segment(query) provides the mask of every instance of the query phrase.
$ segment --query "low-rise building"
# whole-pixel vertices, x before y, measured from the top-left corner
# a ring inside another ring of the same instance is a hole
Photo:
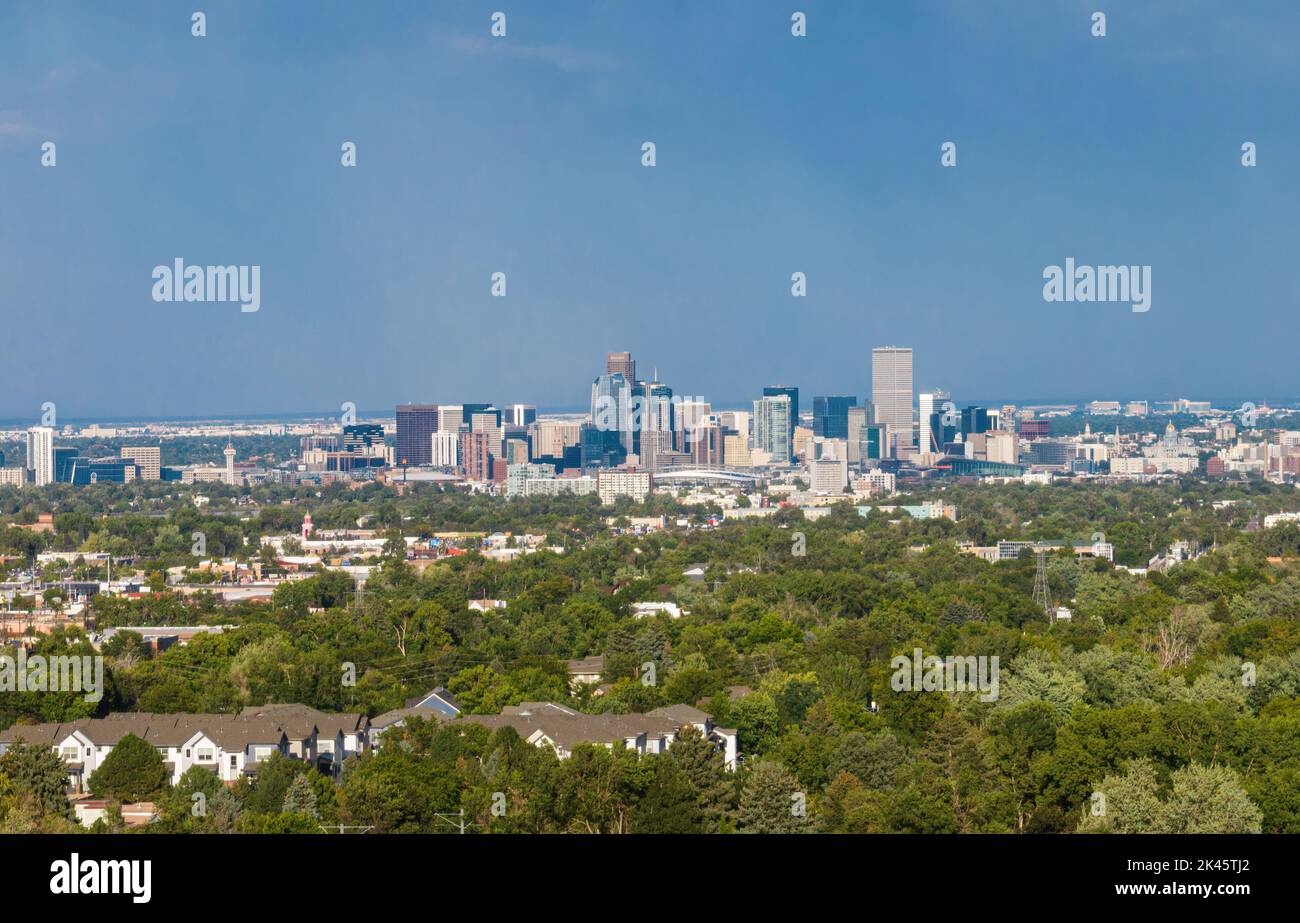
[[[711,740],[722,754],[726,769],[735,769],[738,752],[737,731],[714,726],[711,715],[689,705],[677,705],[655,709],[647,713],[587,715],[552,702],[533,702],[507,707],[498,715],[464,715],[458,722],[478,724],[493,730],[511,726],[527,743],[552,749],[560,759],[567,759],[578,745],[587,744],[633,749],[639,753],[664,753],[686,726],[696,728],[706,739]]]

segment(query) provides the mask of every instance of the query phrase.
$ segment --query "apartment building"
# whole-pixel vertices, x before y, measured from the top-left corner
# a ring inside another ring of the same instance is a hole
[[[120,448],[120,457],[134,462],[138,469],[138,478],[142,480],[160,481],[161,473],[161,452],[159,446],[128,446]]]
[[[367,719],[360,715],[333,715],[298,705],[269,705],[246,709],[238,715],[174,713],[110,713],[107,717],[29,725],[16,725],[0,733],[0,755],[20,739],[30,745],[48,746],[62,757],[69,770],[69,787],[76,793],[85,792],[88,779],[124,737],[133,734],[156,748],[166,765],[173,785],[193,766],[201,766],[216,773],[227,784],[257,772],[259,764],[276,752],[334,771],[347,755],[361,752],[368,738]],[[328,760],[318,760],[324,752],[331,755]]]
[[[504,708],[499,715],[464,715],[455,720],[461,723],[473,723],[494,730],[510,726],[526,741],[538,747],[550,747],[560,759],[567,759],[578,745],[587,744],[629,748],[643,754],[665,752],[685,727],[693,727],[714,743],[722,754],[726,769],[735,769],[738,753],[737,730],[716,727],[710,714],[684,704],[658,708],[644,714],[583,714],[553,702],[530,702]]]
[[[602,471],[597,472],[597,491],[603,504],[612,504],[621,496],[627,496],[638,502],[644,502],[652,491],[652,475],[648,472],[638,472],[619,470]]]

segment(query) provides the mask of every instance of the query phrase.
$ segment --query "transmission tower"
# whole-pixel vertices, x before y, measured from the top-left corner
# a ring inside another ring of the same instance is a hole
[[[1046,552],[1039,549],[1037,553],[1036,572],[1032,598],[1035,605],[1040,605],[1051,623],[1051,603],[1046,571]]]

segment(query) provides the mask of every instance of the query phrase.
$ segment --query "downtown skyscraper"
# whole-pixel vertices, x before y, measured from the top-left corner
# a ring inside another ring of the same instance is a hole
[[[396,406],[396,439],[395,460],[398,467],[417,466],[426,466],[432,463],[432,434],[439,430],[439,409],[437,405],[421,405],[408,404]]]
[[[788,394],[766,395],[753,403],[754,438],[753,445],[756,451],[767,453],[772,464],[783,465],[791,461],[790,423],[792,410],[792,402]]]
[[[911,348],[889,347],[873,347],[871,360],[872,396],[877,422],[886,426],[891,446],[899,457],[910,453],[915,446],[913,427],[913,352]]]

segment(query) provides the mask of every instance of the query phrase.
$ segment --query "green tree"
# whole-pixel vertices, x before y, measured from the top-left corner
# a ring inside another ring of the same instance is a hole
[[[126,803],[152,799],[166,791],[169,779],[168,772],[162,757],[155,748],[134,734],[126,734],[114,746],[101,764],[90,776],[89,788],[96,797],[114,799]]]
[[[734,803],[734,783],[724,764],[723,756],[697,727],[686,726],[681,729],[667,752],[667,757],[683,771],[694,793],[696,806],[705,832],[718,832],[726,828]]]
[[[660,833],[687,834],[704,832],[704,822],[695,791],[686,773],[666,755],[648,757],[653,766],[647,788],[638,802],[633,821],[632,830],[637,833]]]
[[[283,813],[293,813],[304,814],[314,819],[318,818],[316,794],[311,782],[306,775],[302,774],[295,777],[287,790],[284,801],[283,808]]]
[[[779,763],[763,761],[755,764],[749,773],[740,801],[737,818],[740,831],[746,833],[803,833],[812,831],[812,823],[807,814],[807,799],[794,776]]]
[[[68,771],[61,758],[49,748],[37,745],[29,745],[20,738],[8,747],[5,753],[0,758],[0,772],[20,794],[28,794],[41,812],[72,820],[75,814],[66,794],[68,782]]]

